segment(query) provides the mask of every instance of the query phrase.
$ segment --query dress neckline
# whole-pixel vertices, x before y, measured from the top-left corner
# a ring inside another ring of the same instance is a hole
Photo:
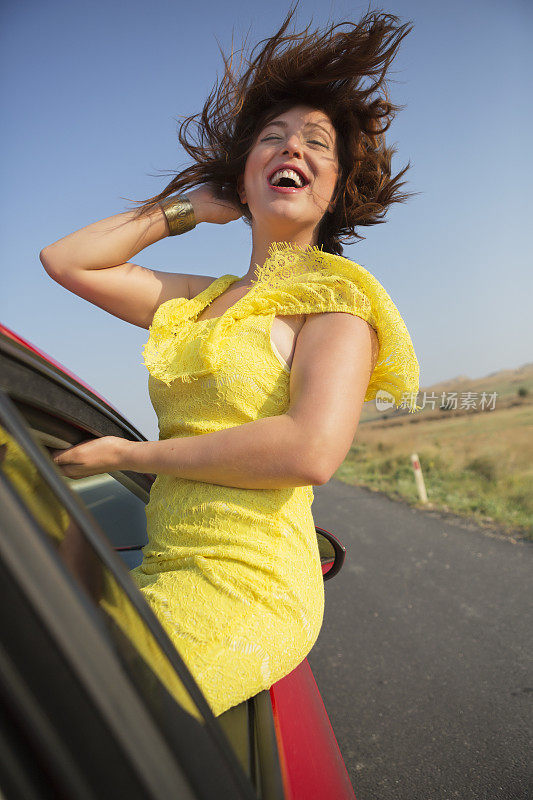
[[[325,255],[321,249],[317,247],[300,248],[286,242],[272,242],[269,248],[268,256],[262,266],[257,265],[258,271],[256,278],[252,281],[250,290],[220,315],[216,317],[199,320],[198,316],[219,296],[234,283],[245,277],[232,274],[226,274],[217,278],[205,289],[189,301],[189,305],[184,308],[190,323],[197,325],[209,322],[215,322],[223,320],[248,299],[249,295],[261,286],[268,286],[273,278],[284,278],[298,274],[304,274],[306,270],[296,270],[294,265],[299,263],[301,258],[308,259],[318,255],[323,257]],[[276,260],[281,261],[278,265]]]
[[[243,276],[239,276],[230,274],[226,274],[217,278],[205,289],[189,302],[196,303],[196,307],[191,311],[190,320],[193,324],[201,324],[209,322],[215,322],[220,320],[236,308],[256,288],[256,284],[252,282],[250,290],[229,307],[219,316],[199,320],[198,317],[215,299],[219,297],[234,283],[242,279]]]

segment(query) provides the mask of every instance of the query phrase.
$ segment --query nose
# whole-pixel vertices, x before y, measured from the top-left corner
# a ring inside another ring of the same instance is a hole
[[[299,136],[295,133],[290,136],[286,145],[282,153],[291,153],[300,157],[302,156],[302,147],[301,142]]]

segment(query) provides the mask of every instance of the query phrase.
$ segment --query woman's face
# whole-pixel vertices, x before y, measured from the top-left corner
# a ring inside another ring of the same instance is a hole
[[[238,189],[241,202],[247,203],[254,224],[289,235],[297,231],[308,230],[315,232],[324,214],[334,209],[333,196],[339,172],[336,130],[326,113],[304,105],[298,105],[280,114],[261,127],[256,136],[253,147],[246,160],[244,175],[238,178]],[[275,177],[279,167],[284,164],[290,164],[303,175],[303,187],[295,187],[290,180]]]

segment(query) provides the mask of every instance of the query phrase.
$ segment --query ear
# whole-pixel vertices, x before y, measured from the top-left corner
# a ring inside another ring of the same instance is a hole
[[[241,203],[246,204],[247,202],[246,195],[244,187],[244,177],[242,174],[238,176],[237,183],[237,191],[240,197]]]

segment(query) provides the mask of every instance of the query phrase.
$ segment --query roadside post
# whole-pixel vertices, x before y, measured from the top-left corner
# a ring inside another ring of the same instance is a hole
[[[427,503],[428,501],[425,485],[419,460],[417,454],[413,453],[411,456],[411,462],[414,473],[416,485],[418,491],[419,497],[422,503]]]

